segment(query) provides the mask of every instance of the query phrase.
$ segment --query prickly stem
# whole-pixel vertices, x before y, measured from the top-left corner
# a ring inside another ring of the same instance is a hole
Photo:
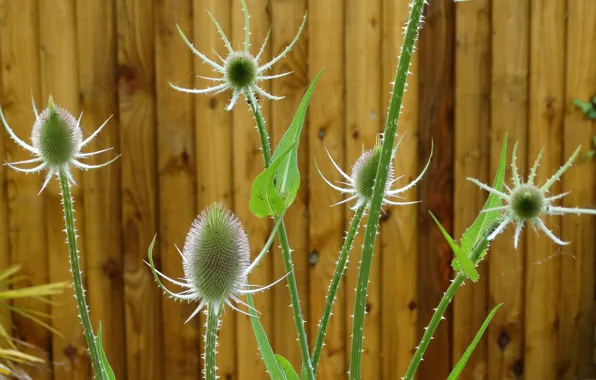
[[[413,0],[410,5],[410,14],[406,26],[401,53],[397,67],[383,138],[381,150],[381,155],[374,183],[379,184],[386,183],[390,165],[399,116],[411,60],[421,23],[425,0]],[[365,232],[361,263],[358,273],[355,301],[349,376],[350,380],[359,380],[361,376],[361,369],[362,347],[366,301],[370,272],[380,213],[383,201],[384,186],[376,186],[373,193],[370,210]]]
[[[341,280],[346,268],[350,252],[361,221],[364,215],[366,209],[366,205],[361,205],[356,211],[352,220],[339,256],[336,267],[326,298],[323,313],[321,318],[314,345],[312,357],[312,361],[313,369],[315,373],[322,351],[324,344],[324,340],[329,320],[332,313],[333,306]]]
[[[76,239],[76,230],[74,218],[74,213],[73,200],[70,191],[70,186],[67,174],[64,169],[60,169],[59,176],[64,214],[70,265],[72,274],[73,286],[78,310],[82,325],[85,338],[87,342],[93,369],[96,379],[104,380],[104,374],[102,369],[101,360],[95,335],[91,322],[88,308],[85,297],[82,278]]]
[[[278,237],[280,244],[285,271],[287,274],[287,284],[289,291],[293,316],[302,358],[302,371],[305,380],[314,380],[314,374],[308,344],[303,315],[301,309],[298,291],[295,274],[291,256],[291,249],[289,244],[285,226],[282,221],[282,223],[278,230]],[[272,162],[269,139],[262,114],[258,103],[253,96],[249,104],[257,125],[257,129],[261,145],[261,149],[265,168],[269,167]],[[278,221],[276,216],[275,223]]]

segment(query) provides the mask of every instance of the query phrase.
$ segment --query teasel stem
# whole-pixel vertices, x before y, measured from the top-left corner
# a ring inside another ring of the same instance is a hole
[[[404,39],[394,81],[392,93],[382,141],[381,154],[374,183],[373,193],[368,220],[366,226],[361,259],[358,275],[353,318],[352,340],[349,378],[352,380],[361,378],[361,369],[362,347],[366,301],[370,273],[381,208],[383,203],[384,191],[390,165],[399,116],[411,60],[421,23],[425,0],[413,0],[410,5],[410,13],[405,29]]]
[[[314,380],[314,373],[310,355],[305,327],[305,323],[301,309],[298,291],[294,269],[291,256],[291,250],[283,221],[278,230],[278,238],[280,242],[285,271],[287,275],[287,281],[295,325],[297,331],[302,360],[302,371],[305,380]],[[250,99],[249,105],[255,119],[261,145],[262,154],[265,168],[268,168],[272,164],[271,151],[269,141],[269,137],[265,126],[265,122],[258,103],[253,96]],[[277,222],[280,217],[276,216],[273,221]]]
[[[335,270],[326,298],[323,312],[315,340],[312,356],[312,363],[315,374],[322,351],[327,328],[341,280],[347,266],[349,254],[352,248],[353,243],[366,209],[366,205],[361,205],[356,211],[353,217],[338,259]]]
[[[451,285],[447,289],[434,312],[429,324],[425,329],[423,336],[416,350],[405,375],[401,380],[412,380],[427,348],[439,324],[444,318],[444,314],[447,308],[452,301],[456,293],[467,278],[465,274],[460,272],[452,281]],[[470,257],[475,266],[482,259],[483,255],[487,249],[489,244],[488,236],[499,226],[501,220],[498,220],[490,226],[480,241],[476,245],[472,251]]]
[[[216,372],[217,372],[216,360],[217,346],[217,337],[219,325],[219,319],[223,306],[220,304],[217,306],[210,302],[208,307],[207,316],[207,323],[205,337],[205,380],[216,380],[217,378]]]
[[[104,379],[104,374],[100,355],[90,317],[88,306],[86,302],[79,259],[79,254],[77,246],[73,202],[70,190],[70,185],[66,171],[67,169],[63,168],[59,170],[59,178],[60,182],[67,238],[67,243],[69,250],[69,258],[72,276],[74,293],[83,329],[83,331],[88,347],[94,373],[97,379]]]

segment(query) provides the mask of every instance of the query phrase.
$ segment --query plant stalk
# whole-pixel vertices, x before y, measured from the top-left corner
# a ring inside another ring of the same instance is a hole
[[[297,285],[291,255],[291,251],[284,223],[282,221],[278,231],[278,238],[280,242],[284,264],[284,268],[287,275],[287,283],[289,291],[295,326],[298,335],[298,339],[302,358],[302,369],[306,380],[314,380],[314,373],[309,350],[303,315],[301,309]],[[269,167],[272,163],[271,152],[268,135],[265,126],[265,122],[257,102],[253,99],[249,104],[257,125],[257,129],[261,145],[261,148],[265,169]],[[280,217],[276,216],[274,220],[276,224]]]
[[[95,376],[99,379],[104,379],[102,363],[96,339],[90,318],[89,310],[86,302],[79,259],[76,237],[76,229],[75,224],[73,202],[70,190],[70,186],[65,169],[60,169],[59,173],[59,177],[61,189],[67,239],[69,251],[69,258],[73,283],[73,287],[84,334],[88,347]]]
[[[208,307],[207,326],[205,336],[205,380],[216,380],[217,378],[216,371],[217,373],[216,360],[217,337],[220,313],[223,308],[220,304],[217,307],[210,302]]]
[[[426,350],[439,324],[440,323],[447,308],[452,301],[456,293],[467,278],[466,274],[459,272],[445,293],[435,311],[424,333],[419,345],[416,349],[415,353],[403,379],[404,380],[412,380]],[[473,263],[477,265],[482,258],[484,253],[488,247],[489,242],[487,238],[492,231],[500,224],[497,222],[490,227],[481,240],[474,248],[470,256]]]
[[[387,179],[401,106],[410,64],[422,19],[422,16],[425,0],[412,0],[410,14],[406,25],[403,44],[401,49],[401,53],[397,67],[389,109],[383,136],[380,160],[374,183],[383,185],[374,186],[369,215],[366,227],[361,260],[358,275],[353,318],[352,340],[349,376],[351,380],[361,379],[361,362],[365,312],[367,292],[379,218],[383,200],[385,184]]]
[[[346,269],[349,255],[357,232],[366,209],[366,204],[357,209],[352,220],[339,256],[326,299],[322,316],[320,322],[314,345],[312,357],[312,363],[315,374],[322,351],[327,328],[332,311],[333,306],[342,277]]]

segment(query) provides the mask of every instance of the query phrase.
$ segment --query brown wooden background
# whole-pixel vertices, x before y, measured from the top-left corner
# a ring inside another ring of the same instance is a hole
[[[238,0],[0,0],[1,105],[10,124],[22,138],[28,138],[33,120],[30,95],[44,108],[49,94],[76,115],[84,110],[84,130],[88,134],[112,114],[116,115],[90,149],[113,146],[122,159],[108,168],[77,174],[76,204],[85,279],[94,324],[103,323],[107,353],[119,379],[195,379],[200,377],[200,322],[182,323],[195,306],[178,304],[161,296],[143,262],[153,235],[158,234],[159,265],[169,275],[180,276],[181,264],[173,244],[182,244],[191,221],[200,210],[214,200],[224,200],[243,219],[255,252],[261,249],[272,224],[252,216],[247,207],[252,179],[263,168],[254,123],[243,100],[230,113],[224,110],[230,95],[207,96],[182,94],[169,88],[168,81],[188,87],[208,85],[194,74],[209,75],[210,69],[191,54],[174,29],[177,22],[204,53],[223,52],[223,45],[205,10],[209,8],[238,47],[244,22]],[[465,179],[469,176],[491,182],[504,134],[520,142],[519,161],[524,173],[543,145],[546,149],[539,176],[550,175],[579,144],[589,145],[596,126],[571,106],[572,98],[588,99],[596,93],[596,0],[476,0],[457,4],[447,0],[431,0],[415,60],[399,131],[407,133],[396,159],[396,171],[408,180],[414,178],[428,155],[431,139],[436,143],[435,157],[424,182],[407,198],[424,200],[421,205],[389,209],[383,219],[373,267],[366,324],[364,379],[400,379],[421,333],[449,282],[451,252],[426,212],[429,208],[458,238],[482,206],[486,195]],[[313,341],[327,287],[351,212],[329,205],[342,199],[315,173],[315,158],[327,176],[338,178],[324,152],[325,146],[346,169],[382,129],[407,10],[406,0],[250,0],[253,49],[258,49],[270,25],[273,31],[266,57],[279,53],[294,36],[306,8],[310,14],[307,29],[292,54],[274,67],[274,73],[291,70],[295,73],[266,85],[274,94],[287,96],[282,102],[263,102],[273,144],[280,140],[308,83],[322,66],[326,68],[311,103],[299,154],[303,181],[299,197],[286,218],[309,336]],[[514,250],[511,231],[499,237],[481,267],[481,282],[462,288],[430,347],[419,372],[419,379],[446,379],[451,364],[459,358],[493,304],[504,302],[461,379],[594,379],[594,220],[589,217],[550,217],[547,224],[572,245],[560,249],[543,236],[526,230],[521,248]],[[0,168],[0,264],[21,263],[33,283],[70,279],[57,184],[37,196],[43,178]],[[16,316],[12,319],[15,336],[46,351],[50,366],[30,369],[34,379],[89,379],[89,364],[72,294],[68,291],[51,305],[22,301],[19,305],[50,312],[64,340]],[[224,316],[218,362],[223,379],[265,379],[248,318],[228,310]],[[318,378],[345,378],[359,246],[357,242],[331,323]],[[281,285],[255,299],[276,352],[286,356],[298,367],[299,357],[286,287]],[[572,167],[556,190],[573,191],[563,203],[596,208],[594,162],[586,160]],[[284,274],[279,249],[274,250],[251,277],[251,283],[265,285]],[[1,132],[0,155],[9,162],[29,157]]]

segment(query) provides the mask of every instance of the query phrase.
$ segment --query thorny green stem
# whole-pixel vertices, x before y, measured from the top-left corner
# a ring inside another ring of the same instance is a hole
[[[314,374],[310,356],[306,332],[304,324],[305,324],[301,309],[297,285],[291,255],[291,250],[283,221],[278,231],[278,238],[280,242],[284,264],[284,268],[287,275],[287,281],[295,325],[297,331],[299,344],[302,358],[302,368],[307,380],[314,380]],[[263,159],[265,168],[268,168],[272,162],[269,140],[263,117],[258,103],[252,100],[249,104],[257,125],[257,129],[260,140]],[[279,217],[274,218],[276,223]]]
[[[412,0],[410,7],[410,14],[405,29],[404,39],[394,81],[393,89],[383,136],[380,160],[374,183],[379,185],[374,186],[368,221],[366,226],[361,260],[358,275],[353,319],[351,355],[349,376],[351,380],[361,379],[361,369],[362,347],[366,301],[370,273],[381,208],[383,202],[384,190],[390,165],[397,126],[411,60],[417,38],[418,32],[422,22],[422,16],[425,0]]]
[[[405,375],[401,380],[412,380],[426,350],[439,324],[440,323],[447,308],[452,301],[456,293],[467,278],[466,275],[460,272],[454,279],[442,298],[425,330],[424,334],[408,368]],[[499,225],[499,220],[490,226],[480,242],[474,248],[470,257],[475,266],[482,258],[483,254],[488,247],[489,242],[487,238],[492,231]]]
[[[207,318],[207,327],[205,335],[205,380],[216,380],[217,378],[216,371],[217,373],[216,360],[217,338],[220,312],[223,308],[221,305],[217,306],[217,311],[215,305],[210,302],[208,307]]]
[[[357,232],[366,209],[366,204],[357,209],[352,220],[339,256],[334,274],[326,298],[323,312],[314,345],[312,357],[312,363],[315,373],[323,349],[327,326],[331,315],[333,306],[342,277],[346,269],[349,255]]]
[[[90,318],[88,307],[85,298],[85,292],[82,279],[76,237],[76,229],[75,224],[73,202],[70,191],[70,186],[65,169],[60,169],[59,175],[64,213],[67,238],[67,243],[69,250],[69,258],[72,276],[74,291],[80,318],[82,323],[83,331],[88,346],[94,373],[97,379],[104,379],[104,374],[100,355]]]

